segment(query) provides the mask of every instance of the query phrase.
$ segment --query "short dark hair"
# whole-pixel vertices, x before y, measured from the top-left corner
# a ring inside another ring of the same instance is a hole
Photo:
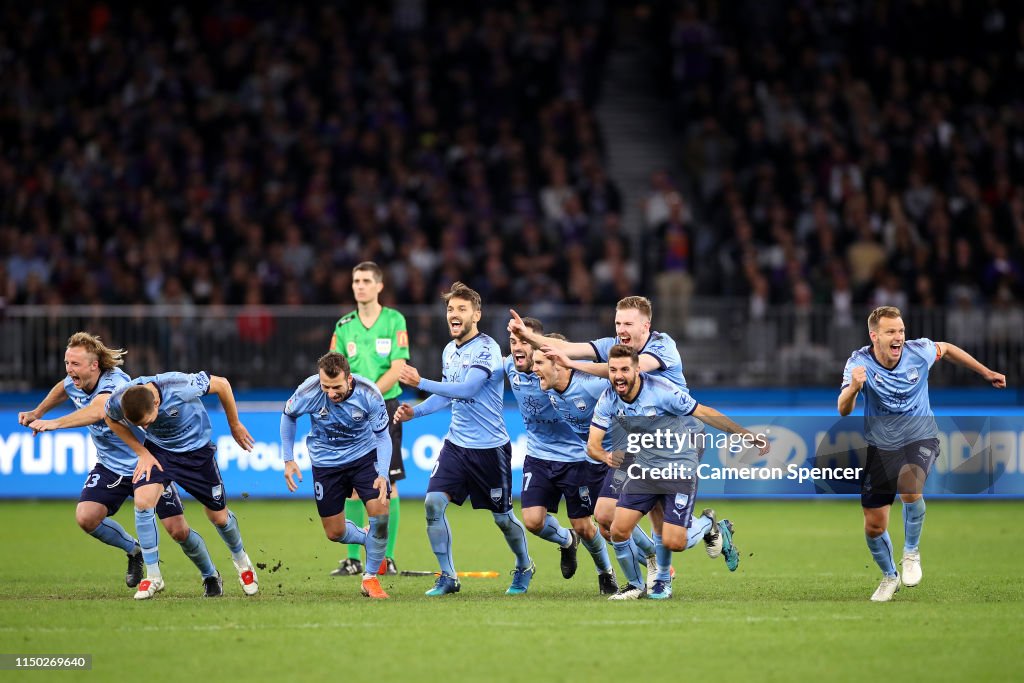
[[[569,341],[565,336],[561,334],[556,332],[545,334],[544,337],[564,341]]]
[[[482,309],[482,301],[479,293],[460,281],[456,281],[451,286],[450,290],[442,295],[443,300],[447,305],[452,298],[456,298],[466,300],[470,302],[475,310],[478,311]]]
[[[633,347],[623,344],[615,344],[610,350],[608,356],[609,360],[616,358],[630,358],[632,365],[638,365],[639,359],[637,352]]]
[[[124,416],[127,420],[133,424],[138,424],[152,411],[155,405],[154,397],[151,391],[144,385],[135,385],[126,389],[121,399],[121,405]]]
[[[383,282],[383,271],[374,261],[365,261],[356,265],[353,269],[353,274],[359,271],[369,271],[376,282]]]
[[[538,334],[543,334],[544,330],[543,327],[543,323],[538,319],[531,317],[526,317],[521,319],[525,327]]]
[[[348,376],[351,372],[349,362],[343,354],[332,351],[325,354],[318,360],[317,364],[318,370],[322,371],[330,378],[335,378],[342,374]]]

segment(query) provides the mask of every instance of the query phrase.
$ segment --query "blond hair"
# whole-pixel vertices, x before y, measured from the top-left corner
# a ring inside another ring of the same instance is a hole
[[[81,348],[95,356],[98,361],[100,369],[106,371],[123,364],[123,357],[127,352],[123,349],[110,349],[101,341],[100,337],[92,335],[86,332],[77,332],[69,337],[66,348]]]
[[[881,306],[874,309],[870,314],[867,320],[869,331],[874,332],[878,329],[879,323],[882,318],[902,318],[900,309],[893,306]]]
[[[652,306],[651,302],[648,298],[640,296],[629,296],[620,300],[616,306],[616,310],[625,310],[634,309],[638,311],[649,320],[652,318]]]

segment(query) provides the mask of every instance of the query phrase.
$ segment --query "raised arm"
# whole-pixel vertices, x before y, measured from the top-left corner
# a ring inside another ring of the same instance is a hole
[[[854,409],[858,395],[863,387],[867,377],[865,368],[861,366],[853,367],[850,374],[850,382],[847,386],[843,388],[838,398],[838,410],[841,416],[848,416]]]
[[[521,318],[515,310],[510,309],[511,318],[508,325],[508,331],[535,348],[549,345],[563,352],[571,359],[596,360],[597,356],[592,345],[588,343],[571,342],[543,336],[532,331],[523,323]]]
[[[939,358],[946,358],[956,364],[969,369],[978,374],[995,388],[1006,388],[1006,379],[1004,374],[993,371],[976,359],[969,353],[955,345],[947,342],[935,342],[939,352]]]
[[[18,419],[20,425],[27,426],[40,419],[50,410],[64,402],[68,397],[62,380],[53,387],[35,409],[18,413]]]

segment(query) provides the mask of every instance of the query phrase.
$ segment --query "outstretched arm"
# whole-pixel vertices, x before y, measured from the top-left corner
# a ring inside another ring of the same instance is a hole
[[[724,432],[745,435],[751,437],[751,444],[759,448],[760,455],[768,454],[770,447],[767,438],[762,435],[758,435],[743,427],[714,408],[698,403],[692,415],[714,428]]]
[[[596,355],[592,346],[588,343],[571,342],[544,336],[532,331],[523,323],[521,318],[515,310],[510,309],[511,318],[508,325],[508,331],[535,348],[540,348],[547,345],[553,346],[563,352],[571,359],[596,360]]]
[[[435,395],[451,399],[468,399],[479,393],[490,376],[488,372],[480,367],[471,367],[467,373],[464,382],[439,382],[422,378],[413,366],[407,365],[403,368],[400,378],[402,383],[431,393]]]
[[[64,402],[68,397],[62,380],[53,387],[34,410],[19,413],[18,418],[19,424],[26,426],[40,419],[50,410]]]
[[[1006,379],[1004,374],[993,371],[976,359],[969,353],[953,344],[946,342],[935,342],[939,352],[939,358],[947,358],[952,362],[969,369],[980,375],[995,388],[1006,388]]]
[[[28,425],[35,433],[60,429],[81,427],[91,425],[97,422],[103,422],[105,415],[105,406],[110,394],[100,394],[88,405],[67,415],[53,420],[37,419]]]

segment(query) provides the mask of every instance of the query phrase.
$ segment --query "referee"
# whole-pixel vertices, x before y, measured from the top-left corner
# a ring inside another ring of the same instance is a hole
[[[352,286],[357,308],[337,321],[329,350],[343,354],[347,358],[353,373],[375,382],[384,397],[389,417],[393,416],[399,404],[398,398],[401,393],[398,377],[409,358],[408,332],[404,316],[395,309],[384,307],[379,303],[379,296],[383,288],[383,271],[376,263],[367,261],[358,264],[353,268]],[[399,526],[400,503],[396,483],[405,477],[401,446],[402,424],[392,422],[390,428],[393,450],[389,474],[392,487],[389,512],[388,538],[385,555],[386,574],[397,574],[394,552]],[[348,557],[330,574],[334,576],[362,575],[363,571],[360,555],[361,545],[349,544]],[[360,528],[365,523],[363,503],[354,495],[345,503],[345,517]]]

